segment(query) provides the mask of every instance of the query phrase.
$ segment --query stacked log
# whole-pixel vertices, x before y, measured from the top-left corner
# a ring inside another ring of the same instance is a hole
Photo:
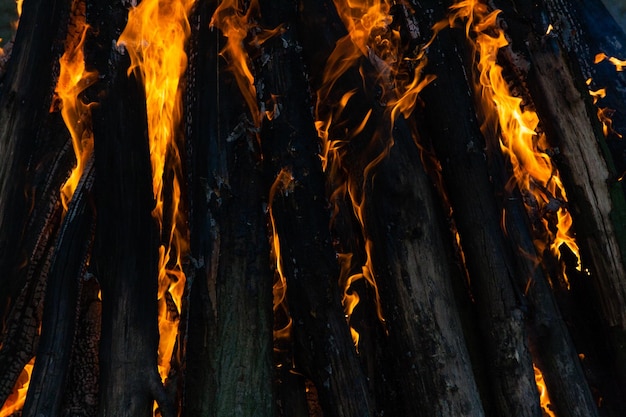
[[[493,27],[465,26],[449,13],[468,4],[425,0],[366,2],[294,0],[225,0],[197,3],[189,18],[191,30],[181,102],[183,121],[175,133],[182,164],[177,170],[190,250],[182,260],[187,280],[180,305],[165,303],[178,331],[172,358],[159,357],[158,303],[159,251],[173,220],[173,190],[165,186],[163,220],[155,219],[152,171],[144,79],[131,68],[129,53],[117,41],[126,24],[129,7],[124,1],[78,0],[90,26],[84,48],[86,66],[99,77],[80,97],[91,106],[94,149],[66,209],[58,193],[73,166],[69,131],[63,128],[53,94],[64,38],[74,22],[68,2],[45,4],[35,0],[26,4],[0,95],[0,216],[0,404],[0,415],[141,416],[233,416],[330,417],[404,415],[429,416],[620,416],[624,414],[626,307],[623,229],[626,210],[615,137],[624,122],[618,115],[606,138],[585,81],[607,84],[614,108],[623,104],[620,75],[613,79],[588,48],[615,55],[584,11],[608,19],[599,3],[568,0],[472,2],[484,15],[497,16]],[[557,167],[566,192],[536,206],[513,178],[510,157],[501,151],[502,124],[485,102],[475,47],[478,33],[506,33],[506,47],[498,46],[497,57],[509,90],[539,116],[540,153]],[[560,208],[573,215],[572,233],[581,253],[548,251]],[[25,378],[30,383],[23,407],[10,408]],[[159,375],[160,362],[169,361],[167,375]],[[607,21],[616,40],[626,37]],[[539,393],[545,381],[551,404]]]

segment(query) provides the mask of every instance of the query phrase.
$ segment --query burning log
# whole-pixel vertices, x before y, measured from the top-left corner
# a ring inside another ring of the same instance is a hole
[[[189,122],[192,196],[191,248],[198,265],[191,290],[185,405],[187,415],[219,416],[244,415],[274,416],[272,384],[272,278],[264,206],[269,190],[265,185],[262,160],[251,115],[247,114],[245,102],[239,92],[233,76],[227,69],[226,61],[218,55],[226,40],[216,28],[209,29],[209,23],[215,11],[215,4],[200,4],[192,28],[192,50],[197,46],[196,53],[191,56],[193,73],[188,76],[188,105],[192,118]]]
[[[319,148],[314,122],[310,112],[308,90],[295,32],[297,1],[260,1],[261,25],[270,28],[281,25],[280,34],[266,41],[263,48],[264,55],[256,60],[257,87],[261,102],[266,108],[260,134],[263,153],[269,172],[276,177],[270,197],[271,214],[280,248],[280,268],[286,279],[289,310],[292,319],[296,369],[301,368],[314,382],[325,416],[369,416],[375,414],[369,399],[366,381],[357,361],[341,307],[336,279],[339,271],[328,227],[330,215],[326,205],[324,177],[318,156]]]
[[[483,337],[488,348],[486,355],[487,372],[490,383],[494,412],[499,415],[537,416],[540,411],[531,358],[527,346],[527,337],[524,320],[525,301],[516,283],[519,279],[515,262],[500,225],[500,211],[493,196],[495,189],[490,181],[485,151],[486,146],[473,112],[472,93],[463,75],[463,43],[457,41],[460,35],[455,29],[453,33],[440,33],[429,49],[429,69],[438,77],[423,91],[424,109],[423,121],[441,165],[441,172],[451,204],[470,278],[470,286],[478,312]],[[451,98],[457,105],[453,112],[447,104]]]

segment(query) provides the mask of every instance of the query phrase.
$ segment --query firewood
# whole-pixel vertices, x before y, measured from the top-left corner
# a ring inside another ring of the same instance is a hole
[[[225,42],[218,29],[208,29],[215,4],[202,4],[197,12],[191,46],[197,46],[197,55],[192,55],[191,62],[194,74],[203,74],[196,80],[190,79],[188,108],[192,118],[188,122],[191,146],[192,200],[191,244],[193,257],[198,260],[190,303],[191,315],[187,364],[186,399],[187,415],[231,416],[236,415],[274,416],[272,381],[272,277],[264,205],[268,189],[262,175],[262,160],[251,119],[233,77],[219,51]]]

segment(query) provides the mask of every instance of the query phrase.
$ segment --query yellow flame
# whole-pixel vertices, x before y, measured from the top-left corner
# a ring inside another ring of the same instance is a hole
[[[289,313],[286,296],[287,284],[283,269],[280,241],[276,226],[272,205],[277,192],[287,193],[293,190],[294,183],[294,179],[290,170],[284,167],[279,173],[276,178],[270,189],[268,210],[269,214],[272,232],[271,240],[272,250],[272,257],[275,264],[276,272],[275,280],[273,286],[273,310],[276,318],[276,312],[281,310],[288,319],[287,323],[281,327],[274,330],[274,340],[286,340],[291,338],[292,326],[292,320]]]
[[[73,13],[74,17],[72,26],[78,28],[75,33],[68,34],[64,53],[60,59],[60,74],[55,91],[61,103],[61,111],[62,117],[71,135],[73,148],[76,160],[76,164],[69,177],[61,188],[61,200],[65,212],[83,173],[85,165],[93,149],[93,139],[91,119],[91,105],[83,102],[78,96],[86,89],[97,81],[97,72],[86,70],[85,66],[83,48],[88,28],[84,13],[84,4],[75,1],[73,5],[74,12],[79,7],[83,8],[82,13]]]
[[[129,73],[133,72],[143,81],[146,97],[149,141],[153,180],[153,192],[156,202],[152,215],[158,222],[161,232],[161,245],[159,249],[158,301],[159,323],[158,369],[163,382],[167,378],[178,334],[178,324],[186,278],[183,269],[183,258],[188,251],[188,240],[185,214],[181,210],[181,187],[182,175],[181,160],[177,140],[180,136],[180,126],[182,118],[182,95],[181,80],[187,64],[185,45],[190,33],[190,26],[187,18],[194,4],[194,0],[143,0],[139,5],[130,10],[126,26],[117,43],[126,47],[131,59]],[[171,204],[166,205],[164,193],[167,178],[171,180]],[[167,304],[169,296],[175,307]],[[167,213],[167,221],[163,216]]]
[[[536,112],[525,107],[522,99],[513,95],[503,75],[503,69],[497,62],[498,51],[509,44],[498,22],[499,10],[490,11],[487,5],[481,0],[463,0],[452,6],[448,24],[452,26],[459,20],[464,21],[467,38],[477,55],[478,81],[476,87],[481,97],[485,120],[482,128],[499,131],[501,151],[508,156],[513,168],[513,175],[515,182],[522,192],[533,196],[542,214],[556,211],[558,220],[556,226],[558,232],[554,233],[549,228],[548,220],[544,218],[544,224],[550,240],[540,245],[548,244],[555,256],[560,256],[560,249],[564,244],[579,258],[577,267],[580,271],[579,249],[571,231],[572,222],[570,214],[565,207],[567,200],[566,192],[561,182],[558,171],[545,151],[548,145],[544,134],[538,132],[539,119]],[[441,30],[442,24],[435,25],[435,30]]]
[[[539,392],[540,398],[540,402],[544,416],[552,417],[556,417],[556,415],[552,409],[551,401],[545,383],[542,372],[540,370],[535,364],[533,364],[535,380]]]
[[[0,417],[8,417],[23,409],[30,381],[32,370],[34,366],[35,358],[33,357],[25,366],[19,376],[10,395],[8,397],[0,410]]]

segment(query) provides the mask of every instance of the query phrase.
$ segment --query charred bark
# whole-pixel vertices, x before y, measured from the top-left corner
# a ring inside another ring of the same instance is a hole
[[[69,206],[56,245],[53,262],[47,282],[47,289],[45,298],[41,336],[37,352],[37,358],[29,386],[29,394],[23,410],[23,416],[53,416],[60,415],[64,389],[66,385],[79,306],[80,292],[92,241],[94,221],[93,207],[90,200],[94,174],[92,161],[81,181]]]

